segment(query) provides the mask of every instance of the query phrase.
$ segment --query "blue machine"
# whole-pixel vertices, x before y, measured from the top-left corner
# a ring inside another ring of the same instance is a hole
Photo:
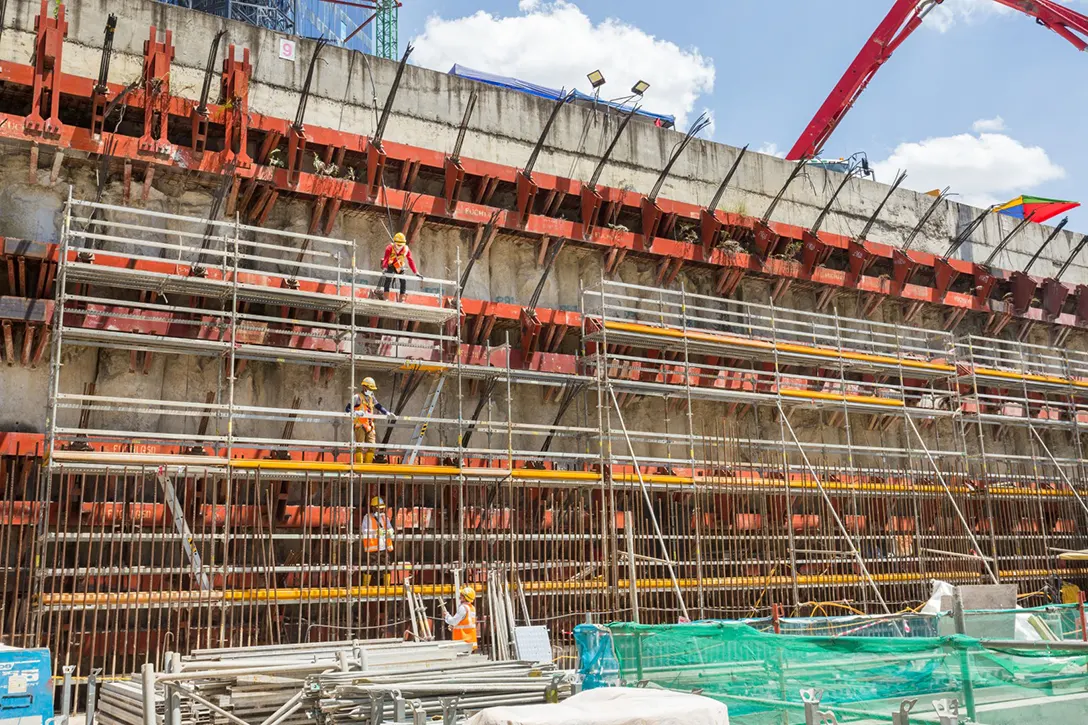
[[[0,645],[0,725],[45,725],[54,718],[53,692],[51,682],[51,659],[49,649],[25,649]]]

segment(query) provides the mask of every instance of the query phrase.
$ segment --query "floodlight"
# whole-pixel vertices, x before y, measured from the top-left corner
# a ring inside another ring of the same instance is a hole
[[[650,86],[650,84],[642,80],[638,80],[631,89],[632,93],[641,97]]]
[[[600,70],[595,70],[587,75],[587,77],[594,89],[599,88],[605,84],[605,79]]]

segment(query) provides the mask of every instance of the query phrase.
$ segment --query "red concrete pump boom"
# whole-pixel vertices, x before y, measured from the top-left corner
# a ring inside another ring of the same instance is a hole
[[[787,156],[790,161],[817,155],[843,118],[852,107],[879,69],[902,43],[918,28],[925,16],[944,0],[896,0],[893,6],[816,114]],[[1053,31],[1082,51],[1088,50],[1088,17],[1049,0],[993,0],[1001,5],[1017,10],[1035,18],[1038,24]]]

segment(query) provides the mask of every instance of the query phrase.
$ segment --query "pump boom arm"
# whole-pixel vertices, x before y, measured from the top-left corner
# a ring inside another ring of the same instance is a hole
[[[880,68],[903,42],[920,26],[925,16],[944,0],[895,0],[893,7],[874,32],[804,131],[787,156],[792,161],[816,156]],[[999,4],[1024,13],[1035,18],[1038,24],[1053,31],[1082,51],[1088,50],[1088,17],[1049,0],[992,0]]]

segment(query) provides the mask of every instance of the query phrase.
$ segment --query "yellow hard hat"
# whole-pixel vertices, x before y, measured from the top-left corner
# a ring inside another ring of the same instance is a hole
[[[461,597],[467,601],[472,602],[476,596],[476,592],[474,588],[470,586],[466,585],[460,591]]]
[[[406,238],[404,234],[398,231],[393,238],[394,243],[399,244],[406,244]]]
[[[385,503],[382,497],[378,496],[373,496],[370,502],[370,506],[374,508],[385,508]]]
[[[367,376],[360,383],[361,387],[371,390],[377,390],[377,386],[375,380],[371,377]]]

